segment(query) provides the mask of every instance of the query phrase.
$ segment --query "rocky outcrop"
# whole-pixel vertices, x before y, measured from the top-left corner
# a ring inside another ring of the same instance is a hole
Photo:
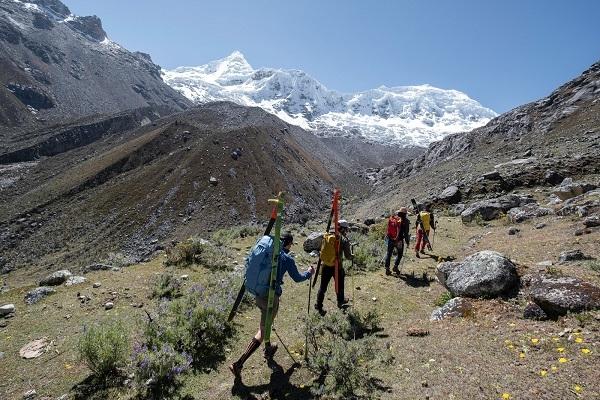
[[[466,258],[461,262],[448,262],[440,264],[437,269],[438,280],[455,296],[474,297],[484,297],[488,298],[495,297],[509,292],[518,285],[518,278],[515,265],[510,260],[499,253],[492,251],[481,251]]]
[[[518,223],[522,222],[526,220],[537,218],[543,216],[549,215],[554,213],[553,209],[541,207],[536,203],[530,203],[523,206],[510,209],[507,214],[510,221]]]
[[[432,313],[430,317],[430,321],[439,321],[443,320],[447,318],[456,317],[464,317],[473,312],[473,307],[471,302],[467,299],[459,297],[456,297],[451,299],[443,306],[435,309]]]
[[[39,287],[30,291],[26,294],[24,299],[26,303],[30,305],[34,304],[38,302],[45,297],[56,292],[54,288],[44,286],[43,287]]]
[[[303,248],[305,252],[309,253],[313,251],[320,251],[322,241],[323,237],[323,233],[321,232],[312,232],[305,240],[303,244]]]
[[[107,36],[102,26],[101,20],[95,15],[91,16],[76,17],[67,22],[71,26],[75,29],[93,39],[100,41],[105,40]]]
[[[587,282],[569,276],[555,277],[540,275],[532,278],[529,284],[529,297],[538,305],[550,316],[554,316],[564,315],[568,312],[577,312],[600,308],[600,289]]]
[[[41,286],[55,286],[60,285],[66,282],[72,275],[71,271],[65,270],[59,270],[49,275],[40,281],[39,284]]]
[[[444,203],[449,204],[455,204],[460,202],[462,195],[461,191],[460,190],[457,186],[453,185],[448,187],[438,196],[438,200]]]
[[[583,194],[589,191],[593,190],[597,188],[597,186],[592,184],[578,182],[574,182],[572,178],[565,178],[558,188],[557,188],[552,192],[563,201]]]
[[[479,216],[485,221],[493,220],[505,212],[513,208],[520,207],[530,203],[534,203],[536,201],[529,197],[520,196],[512,194],[476,202],[469,205],[461,214],[462,223],[469,223]]]

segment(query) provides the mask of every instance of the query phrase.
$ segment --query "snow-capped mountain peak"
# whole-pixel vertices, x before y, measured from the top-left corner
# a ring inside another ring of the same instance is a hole
[[[356,93],[344,94],[329,89],[303,71],[266,68],[254,70],[240,51],[234,51],[231,55],[198,67],[180,67],[163,73],[164,81],[196,103],[203,103],[211,101],[226,100],[249,106],[258,106],[291,123],[312,131],[316,134],[326,136],[330,135],[359,136],[366,140],[389,144],[412,145],[424,146],[449,134],[473,129],[486,123],[497,114],[493,111],[484,107],[460,91],[440,89],[427,84],[415,86],[381,87]]]

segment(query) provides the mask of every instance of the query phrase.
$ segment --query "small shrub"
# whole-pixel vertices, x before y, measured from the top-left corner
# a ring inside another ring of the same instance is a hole
[[[361,338],[365,336],[370,335],[381,330],[380,325],[381,320],[379,314],[372,310],[368,311],[366,314],[362,315],[358,310],[352,309],[347,314],[348,321],[350,326],[346,333],[346,338]]]
[[[593,271],[600,273],[600,260],[590,260],[585,263],[585,265]]]
[[[563,276],[563,272],[560,268],[552,266],[547,266],[546,269],[546,274],[547,274],[551,276],[558,277]]]
[[[162,298],[171,299],[176,298],[181,296],[181,289],[182,285],[181,281],[177,278],[170,272],[163,272],[158,278],[155,285],[152,295],[153,299],[154,298],[164,299]]]
[[[579,326],[583,328],[584,327],[594,321],[595,319],[591,313],[587,312],[582,312],[574,314],[575,319],[578,321]]]
[[[503,225],[505,226],[509,226],[513,224],[515,222],[513,221],[512,221],[508,214],[504,212],[501,212],[498,217],[499,222]]]
[[[358,244],[354,248],[354,269],[359,270],[374,271],[381,268],[387,250],[384,237],[381,238],[377,235],[373,235],[370,233],[367,237],[352,232],[349,236],[351,241]],[[347,261],[344,265],[346,267],[351,265],[351,261]]]
[[[224,280],[215,286],[205,288],[198,285],[193,287],[181,298],[169,303],[164,302],[159,306],[158,316],[149,323],[145,332],[146,345],[150,348],[158,348],[166,343],[179,352],[189,354],[192,358],[194,367],[202,369],[212,369],[225,359],[225,348],[232,338],[235,332],[235,328],[232,322],[227,321],[230,306],[233,302],[233,290],[229,280]]]
[[[178,392],[182,385],[182,375],[189,370],[192,362],[192,357],[185,353],[178,353],[173,347],[166,343],[159,343],[156,347],[150,348],[144,344],[138,344],[134,346],[133,358],[136,369],[136,379],[141,392],[145,392],[146,397],[156,399],[171,398]]]
[[[447,302],[453,298],[453,295],[449,292],[444,292],[437,298],[434,304],[435,306],[439,307],[443,307]]]
[[[487,224],[487,223],[483,218],[480,212],[474,215],[473,221],[474,223],[479,226],[486,226]]]
[[[98,380],[105,381],[112,376],[118,375],[119,369],[126,366],[130,348],[130,340],[129,333],[120,322],[113,322],[95,326],[87,327],[79,341],[78,346],[79,356],[86,364]]]
[[[196,264],[212,269],[225,269],[229,267],[227,260],[230,256],[230,251],[222,245],[216,246],[205,240],[195,237],[193,237],[183,242],[179,243],[174,247],[167,251],[167,258],[165,262],[165,266],[170,266],[185,267]]]
[[[363,317],[358,314],[347,316],[340,312],[329,312],[324,318],[315,313],[311,315],[307,321],[306,330],[308,337],[308,366],[310,370],[317,374],[318,378],[312,388],[313,394],[320,396],[348,398],[362,397],[371,397],[373,392],[376,388],[375,381],[371,374],[374,364],[377,360],[376,355],[384,353],[376,349],[376,342],[374,337],[369,335],[357,340],[348,340],[349,332],[352,332],[353,323],[357,325],[363,324],[368,326],[371,331],[376,330],[375,325],[379,318],[376,313],[370,313]]]

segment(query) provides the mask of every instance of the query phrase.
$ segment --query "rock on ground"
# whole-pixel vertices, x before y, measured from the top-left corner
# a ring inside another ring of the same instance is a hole
[[[531,219],[553,214],[554,213],[553,209],[541,207],[536,203],[531,203],[520,207],[516,207],[511,209],[507,212],[510,221],[518,223]]]
[[[561,252],[559,256],[559,260],[560,262],[564,262],[589,259],[588,258],[581,250],[577,249],[573,250],[570,250]]]
[[[554,189],[553,193],[563,201],[583,194],[594,189],[596,189],[596,185],[586,183],[574,182],[572,178],[565,178],[560,186]]]
[[[459,297],[456,297],[451,299],[443,306],[435,309],[432,313],[430,317],[430,321],[440,321],[447,318],[454,317],[463,317],[469,314],[473,309],[472,303],[467,299]]]
[[[454,204],[460,202],[462,196],[460,191],[458,187],[454,185],[447,187],[438,197],[439,200],[447,204]]]
[[[27,359],[37,358],[43,354],[46,350],[48,346],[48,339],[45,337],[40,339],[32,341],[21,348],[19,352],[20,357]]]
[[[15,312],[15,308],[14,304],[5,304],[7,305],[0,306],[0,317],[2,317],[4,316]]]
[[[533,302],[528,302],[528,303],[525,307],[523,312],[523,316],[525,319],[540,320],[547,320],[548,316],[545,312],[540,306]]]
[[[30,305],[39,302],[40,300],[48,295],[55,293],[55,289],[46,286],[42,286],[32,290],[28,292],[25,296],[25,302]]]
[[[72,276],[68,278],[65,284],[67,286],[71,286],[85,283],[87,279],[85,277],[79,276]]]
[[[65,270],[59,270],[49,275],[45,278],[40,281],[39,284],[41,286],[55,286],[60,285],[66,282],[72,275],[71,271]]]
[[[508,235],[515,235],[520,232],[520,229],[519,229],[515,227],[510,227],[508,231]]]
[[[550,316],[555,316],[564,315],[568,312],[578,312],[600,308],[600,289],[587,282],[569,276],[555,277],[541,275],[532,278],[529,284],[529,295],[532,300],[544,310],[544,312]]]
[[[303,244],[303,248],[305,252],[309,253],[313,251],[320,251],[322,241],[324,233],[320,232],[312,232],[305,240]]]
[[[516,287],[519,280],[517,274],[515,265],[507,258],[501,254],[493,251],[481,251],[466,258],[462,262],[444,263],[440,264],[437,269],[438,280],[455,296],[474,297],[495,297],[501,294],[508,292]]]
[[[479,214],[483,220],[487,221],[495,219],[502,213],[516,207],[520,207],[530,203],[534,203],[536,201],[531,198],[511,194],[495,198],[476,202],[469,205],[461,214],[462,223],[468,223],[474,220]]]

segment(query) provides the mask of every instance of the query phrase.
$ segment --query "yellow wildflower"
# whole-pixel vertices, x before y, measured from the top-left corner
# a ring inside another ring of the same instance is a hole
[[[551,369],[554,373],[555,372],[558,370],[558,367],[557,367],[553,365],[552,364]]]
[[[558,351],[556,352],[563,353],[565,349],[564,347],[560,347],[556,349]]]
[[[509,346],[508,344],[508,348],[512,350],[513,348],[514,350],[514,345],[510,344]]]
[[[592,351],[587,348],[582,348],[581,351],[584,354],[588,354]]]
[[[568,362],[568,359],[563,357],[562,357],[558,359],[559,363],[564,363]]]
[[[505,400],[507,400],[511,398],[511,395],[508,393],[503,393],[502,395],[502,399]]]
[[[575,339],[576,344],[577,343],[583,343],[584,340],[582,339],[584,338],[578,337]]]
[[[545,377],[547,375],[548,371],[546,370],[540,370],[540,375],[541,377]]]
[[[582,389],[582,387],[578,385],[574,385],[573,390],[577,393],[581,393]]]
[[[520,358],[525,358],[525,353],[523,352],[522,351],[519,355]]]
[[[531,341],[534,345],[537,345],[539,343],[539,339],[535,338],[532,338]]]
[[[553,339],[552,337],[553,341],[558,342],[560,339],[557,337],[553,337]]]
[[[506,340],[503,342],[507,345],[510,345],[512,343],[511,340]]]

